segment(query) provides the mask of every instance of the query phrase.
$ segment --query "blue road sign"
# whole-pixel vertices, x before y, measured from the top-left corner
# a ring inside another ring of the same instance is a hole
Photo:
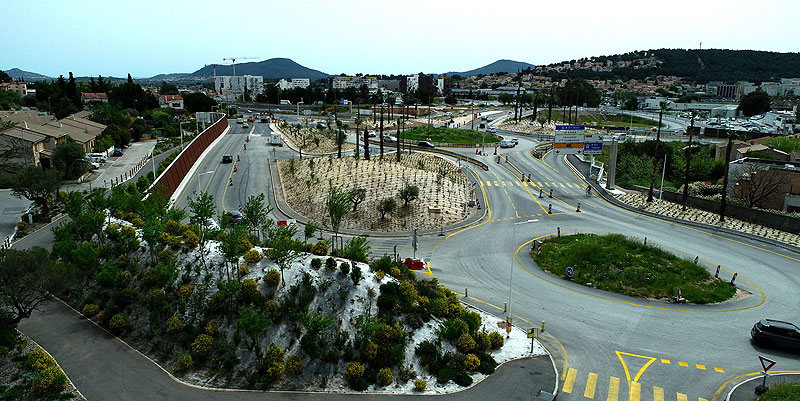
[[[573,270],[574,269],[570,266],[566,268],[566,273],[569,278],[572,278],[574,273]]]
[[[602,151],[603,146],[603,142],[585,142],[584,145],[584,150],[597,150]]]
[[[477,182],[472,182],[471,187],[474,188],[477,186]]]

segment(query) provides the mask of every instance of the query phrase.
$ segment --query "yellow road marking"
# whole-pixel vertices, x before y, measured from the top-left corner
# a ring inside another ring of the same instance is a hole
[[[497,181],[494,181],[494,186],[499,186]]]
[[[654,401],[664,401],[664,393],[663,388],[657,387],[658,386],[653,386],[653,393]]]
[[[687,401],[687,398],[686,394],[681,393],[677,393],[677,401]]]
[[[714,370],[719,373],[724,373],[724,370],[720,368],[716,367],[714,367]]]
[[[577,370],[573,368],[570,368],[567,374],[566,380],[565,380],[562,388],[562,392],[565,393],[571,393],[576,376],[577,372]]]
[[[544,182],[544,184],[548,187],[550,187],[550,184],[548,182]]]
[[[696,367],[697,369],[706,370],[706,366],[705,365],[697,364],[696,363]]]
[[[542,183],[540,182],[536,182],[536,183],[538,187],[542,187]]]
[[[596,383],[598,375],[595,373],[589,373],[584,394],[584,397],[592,399],[594,398]]]
[[[543,211],[547,211],[539,201],[538,201],[537,197],[532,194],[528,188],[524,188],[529,195],[539,206]],[[516,174],[504,166],[499,166],[501,167],[510,173],[515,177],[517,177]],[[515,208],[515,213],[517,212]],[[513,203],[512,201],[512,205],[513,207]],[[510,196],[509,199],[510,201]]]
[[[484,182],[486,183],[486,186],[492,186],[491,182],[489,181]]]
[[[615,351],[622,365],[626,375],[627,380],[630,382],[637,382],[644,372],[657,358],[628,353],[617,351]],[[640,358],[646,359],[648,360],[632,379],[631,378],[628,368],[622,356],[625,355]]]
[[[670,364],[670,360],[666,359],[661,359],[661,363],[666,364]]]
[[[563,188],[566,186],[562,183],[559,183],[559,185]]]
[[[688,367],[688,364],[685,362],[678,362],[678,365],[684,367]]]
[[[698,397],[698,401],[708,401],[708,400],[704,398]]]
[[[609,388],[607,397],[607,401],[617,401],[618,399],[619,385],[620,379],[611,375],[609,382]]]
[[[639,382],[635,381],[631,381],[630,383],[629,381],[629,396],[628,400],[631,401],[640,401],[641,384]]]

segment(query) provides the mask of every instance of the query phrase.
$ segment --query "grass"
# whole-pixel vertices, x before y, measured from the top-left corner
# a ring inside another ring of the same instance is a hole
[[[620,234],[599,236],[592,234],[576,234],[547,240],[543,243],[541,255],[537,256],[533,250],[531,254],[537,264],[543,269],[560,278],[566,278],[566,267],[571,266],[574,271],[572,281],[586,285],[590,283],[600,289],[634,297],[668,300],[676,297],[679,288],[683,289],[683,297],[690,303],[702,304],[720,302],[731,298],[735,293],[736,289],[733,285],[712,277],[705,269],[688,260],[681,259],[656,247],[644,245],[637,241],[633,241]]]
[[[768,391],[761,396],[760,401],[800,401],[800,384],[784,383],[785,384],[774,385],[770,387]]]
[[[430,127],[430,132],[427,127],[417,127],[408,129],[401,136],[405,135],[405,139],[413,141],[424,141],[430,139],[430,141],[437,143],[474,144],[475,144],[477,139],[480,143],[482,136],[485,143],[492,143],[499,142],[499,139],[491,135],[476,131],[463,129],[443,128],[438,128]],[[395,135],[397,132],[389,132],[388,135]]]
[[[774,148],[788,153],[795,150],[800,150],[800,138],[784,137],[776,137],[762,142],[763,145],[774,147]]]

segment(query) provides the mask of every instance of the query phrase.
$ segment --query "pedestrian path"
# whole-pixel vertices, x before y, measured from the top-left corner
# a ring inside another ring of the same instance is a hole
[[[556,189],[561,188],[566,188],[585,189],[586,187],[579,184],[568,182],[559,182],[537,181],[505,181],[501,180],[499,181],[484,181],[484,185],[488,188],[495,187],[495,188],[502,187],[524,187],[545,188],[543,189],[552,188]]]
[[[628,380],[624,377],[606,376],[592,372],[583,373],[573,368],[568,368],[560,390],[562,394],[571,394],[572,396],[560,398],[578,399],[582,398],[586,399],[612,401],[695,401],[708,401],[708,399],[697,395],[692,396],[677,389],[671,389],[647,384],[634,380]],[[721,368],[710,368],[700,365],[702,369],[695,367],[699,370],[705,370],[710,374],[725,373]],[[680,362],[683,367],[684,362]]]

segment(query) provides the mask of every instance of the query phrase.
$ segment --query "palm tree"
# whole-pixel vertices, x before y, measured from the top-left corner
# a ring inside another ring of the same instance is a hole
[[[400,141],[400,131],[401,123],[402,123],[400,118],[398,118],[397,121],[396,145],[396,154],[397,152],[396,158],[396,160],[399,164],[401,158],[400,156],[401,152]]]
[[[658,157],[660,142],[660,134],[663,115],[664,110],[667,108],[668,103],[665,101],[661,101],[659,105],[660,107],[659,117],[659,121],[657,129],[657,138],[655,152],[653,162],[653,167],[651,175],[650,187],[649,188],[647,202],[652,202],[653,198],[653,190],[654,186],[655,176],[659,163],[659,155]]]
[[[355,119],[354,118],[354,123],[356,127],[356,136],[355,134],[356,141],[355,158],[358,159],[359,157],[360,150],[359,137],[360,132],[359,131],[360,126],[363,122],[363,120],[358,113]]]
[[[379,139],[380,155],[381,159],[383,158],[384,150],[384,117],[383,112],[384,114],[384,110],[383,106],[381,106],[380,113],[380,126]]]

